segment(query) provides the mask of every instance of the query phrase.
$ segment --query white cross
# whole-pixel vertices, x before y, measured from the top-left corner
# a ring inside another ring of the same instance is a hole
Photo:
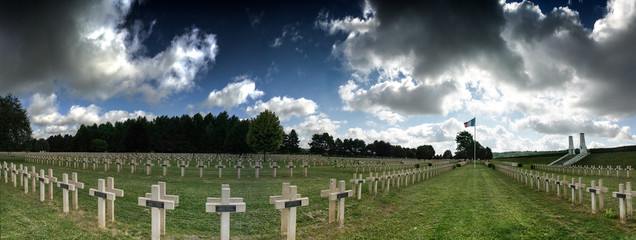
[[[337,192],[334,192],[330,193],[329,200],[332,201],[339,201],[338,206],[338,217],[339,227],[343,227],[344,225],[344,216],[345,198],[354,196],[353,195],[352,190],[345,190],[345,184],[346,184],[344,180],[340,180],[342,181],[339,181],[339,187]]]
[[[77,190],[73,191],[72,200],[73,204],[73,208],[74,210],[78,210],[79,209],[78,200],[78,191],[77,189],[84,189],[84,183],[78,181],[77,173],[76,172],[72,172],[72,179],[68,181],[68,183],[74,185],[76,189]]]
[[[53,176],[53,170],[51,169],[48,170],[49,174],[43,177],[48,179],[49,189],[49,199],[52,200],[53,200],[53,183],[55,183],[57,182],[57,178]]]
[[[96,189],[90,188],[89,191],[89,195],[91,196],[98,197],[98,226],[101,228],[105,228],[106,216],[106,206],[105,200],[114,201],[116,197],[114,193],[113,193],[106,191],[104,179],[98,179],[98,188]]]
[[[591,181],[591,187],[587,188],[585,190],[591,194],[591,197],[592,213],[596,213],[596,195],[599,195],[599,210],[603,211],[603,197],[602,193],[604,192],[608,192],[608,190],[606,187],[602,187],[602,180],[603,179],[599,180],[599,186],[595,186],[595,181]]]
[[[221,198],[207,198],[206,207],[206,212],[221,212],[221,220],[220,224],[221,226],[220,232],[222,240],[229,240],[230,232],[230,212],[246,212],[246,206],[242,198],[231,198],[229,185],[223,184],[222,187]]]
[[[282,186],[282,194],[279,196],[270,196],[269,203],[271,204],[275,204],[277,200],[281,200],[290,199],[290,184],[288,183],[283,183]],[[281,209],[281,235],[287,235],[289,218],[289,211],[285,209]],[[300,194],[296,194],[296,198],[301,198]]]
[[[138,197],[138,205],[142,206],[151,207],[151,214],[152,222],[151,220],[152,238],[154,240],[159,240],[162,233],[162,228],[161,226],[165,224],[165,219],[161,220],[161,210],[166,210],[164,209],[173,210],[175,207],[175,202],[170,200],[163,199],[160,197],[161,193],[160,185],[152,185],[152,189],[149,197]]]
[[[63,206],[63,212],[66,213],[69,211],[68,191],[74,191],[76,190],[74,185],[68,183],[68,174],[64,173],[62,176],[62,182],[57,182],[57,186],[61,188],[62,188]]]
[[[626,211],[626,202],[628,202],[631,208],[632,196],[632,194],[636,193],[631,191],[631,183],[629,183],[627,191],[624,190],[624,186],[623,184],[619,184],[619,190],[618,192],[614,192],[613,191],[612,196],[616,198],[619,198],[619,206],[620,222],[624,224],[627,222]],[[631,212],[631,209],[628,210]]]
[[[297,186],[289,186],[289,198],[281,198],[278,200],[274,200],[275,209],[278,209],[282,211],[288,212],[287,225],[287,239],[291,240],[295,239],[296,229],[296,217],[297,207],[305,206],[309,205],[309,200],[307,197],[299,198],[299,194],[297,194]],[[270,203],[272,202],[272,198],[276,198],[280,196],[270,196]],[[280,220],[283,221],[283,219]]]
[[[117,197],[123,197],[124,195],[124,191],[120,189],[116,189],[114,186],[114,178],[112,177],[107,177],[106,182],[106,187],[104,191],[111,193],[112,193]],[[107,218],[110,222],[114,222],[114,209],[115,205],[114,200],[107,199]]]

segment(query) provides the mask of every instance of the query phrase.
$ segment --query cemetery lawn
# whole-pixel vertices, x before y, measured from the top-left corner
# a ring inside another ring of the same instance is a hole
[[[34,165],[38,170],[52,168],[58,179],[64,173],[78,172],[79,180],[87,185],[79,192],[80,212],[72,210],[67,214],[62,213],[60,188],[55,187],[53,202],[39,202],[39,185],[36,193],[23,194],[23,188],[13,188],[12,184],[0,179],[0,239],[150,239],[150,209],[137,205],[137,198],[150,191],[150,186],[159,181],[167,181],[167,194],[180,195],[180,203],[176,210],[167,210],[166,239],[181,239],[218,238],[220,215],[205,212],[205,197],[219,197],[222,183],[230,183],[231,197],[242,197],[247,205],[246,213],[231,213],[231,237],[241,239],[279,239],[280,215],[268,201],[269,196],[280,195],[282,182],[298,186],[298,193],[310,199],[309,206],[298,208],[298,239],[534,239],[636,239],[636,225],[633,221],[622,226],[616,218],[609,218],[602,214],[589,214],[589,199],[581,206],[572,207],[568,201],[546,196],[496,171],[479,164],[474,169],[471,163],[436,177],[398,189],[392,186],[390,193],[380,193],[375,197],[368,194],[368,185],[364,183],[362,200],[346,199],[345,227],[339,230],[336,223],[327,223],[328,199],[320,197],[320,190],[328,189],[330,177],[347,181],[347,189],[352,189],[349,183],[355,168],[337,169],[327,166],[310,167],[308,178],[302,177],[302,168],[295,168],[293,178],[288,178],[286,169],[278,169],[278,178],[272,178],[270,168],[261,169],[261,179],[254,179],[254,168],[243,168],[241,179],[236,179],[236,168],[223,169],[223,179],[218,180],[218,169],[205,167],[204,177],[199,179],[199,169],[193,167],[187,168],[185,177],[180,177],[180,168],[172,167],[164,178],[160,167],[153,167],[151,176],[146,176],[144,167],[138,167],[136,174],[130,174],[129,166],[124,166],[121,173],[116,173],[115,166],[105,173],[102,166],[93,172],[91,163],[87,170],[27,163],[29,167]],[[96,188],[97,180],[109,176],[115,177],[115,187],[125,191],[125,196],[116,200],[115,224],[107,223],[107,230],[98,230],[96,217],[97,207],[96,198],[88,195],[88,188]],[[24,162],[20,158],[11,160],[19,164]],[[611,200],[605,204],[616,209]],[[282,167],[287,163],[279,162]]]

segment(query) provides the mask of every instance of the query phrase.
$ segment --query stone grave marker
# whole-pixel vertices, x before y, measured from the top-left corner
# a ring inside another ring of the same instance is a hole
[[[308,172],[308,168],[310,167],[308,163],[309,162],[304,161],[302,166],[303,168],[303,176],[306,177],[307,177]]]
[[[139,165],[135,162],[137,161],[133,159],[129,164],[131,167],[131,174],[134,174],[136,169],[136,165]]]
[[[288,183],[283,183],[282,186],[282,194],[279,196],[270,196],[269,203],[274,205],[277,200],[288,199],[290,198],[290,184]],[[281,210],[281,235],[285,236],[286,234],[287,236],[287,227],[288,223],[289,211],[287,211]],[[296,198],[301,198],[300,194],[297,194]]]
[[[32,169],[30,173],[32,186],[32,192],[35,192],[36,190],[36,184],[38,177],[39,177],[37,172],[35,166],[32,166]]]
[[[69,204],[68,191],[74,191],[76,190],[74,185],[68,183],[68,174],[64,173],[62,176],[62,180],[61,182],[57,182],[57,186],[61,188],[62,188],[63,208],[63,212],[66,213],[69,211]]]
[[[221,160],[219,160],[218,163],[219,164],[214,167],[218,168],[219,174],[219,178],[222,178],[222,169],[226,167],[223,165],[222,164]]]
[[[628,220],[632,220],[633,218],[633,206],[632,208],[633,200],[633,196],[635,196],[636,195],[636,191],[632,191],[631,181],[626,183],[626,188],[625,193],[628,194],[625,204],[626,205],[627,217]]]
[[[591,187],[587,188],[585,190],[591,194],[591,199],[592,213],[596,213],[597,211],[596,198],[597,194],[599,197],[599,210],[603,211],[602,210],[602,206],[601,208],[603,201],[600,199],[602,199],[602,195],[601,195],[603,191],[608,192],[607,188],[602,187],[602,180],[599,180],[599,186],[596,186],[594,179],[591,183]]]
[[[273,177],[277,177],[277,169],[279,168],[278,164],[277,166],[275,161],[270,164],[270,168],[274,169],[273,170]]]
[[[389,173],[388,175],[384,175],[383,178],[384,179],[385,179],[387,183],[386,182],[386,186],[385,190],[387,193],[390,192],[391,179],[394,177]],[[354,189],[355,191],[355,188]]]
[[[365,179],[368,183],[368,190],[369,194],[372,194],[372,187],[374,178],[373,176],[373,172],[369,171],[369,177],[368,177]]]
[[[240,179],[241,173],[241,169],[244,167],[240,164],[242,164],[242,161],[239,160],[237,163],[238,164],[233,167],[237,169],[237,179]]]
[[[288,163],[287,167],[289,170],[289,177],[292,177],[293,175],[293,170],[295,167],[292,162],[293,161],[289,161],[289,165]]]
[[[3,162],[3,167],[4,177],[5,183],[8,183],[8,172],[11,170],[7,167],[7,163],[5,162]]]
[[[75,189],[73,192],[72,198],[73,208],[74,210],[78,210],[79,209],[78,198],[78,189],[84,189],[84,183],[80,182],[79,181],[76,172],[72,172],[71,178],[72,179],[68,181],[68,184],[74,185]]]
[[[207,165],[206,165],[201,161],[200,161],[197,166],[199,168],[200,172],[200,178],[202,178],[203,174],[203,169],[207,167]]]
[[[20,184],[18,185],[21,187],[23,187],[24,182],[22,181],[24,181],[23,176],[24,171],[23,166],[24,165],[20,164],[18,169],[16,171],[16,178],[19,179]],[[16,187],[15,184],[14,187]]]
[[[31,178],[31,174],[29,173],[28,168],[29,167],[25,166],[22,172],[22,176],[24,179],[24,193],[27,194],[28,194],[29,184],[29,179]]]
[[[116,163],[117,173],[120,173],[121,171],[122,162],[118,159],[117,158]]]
[[[163,164],[159,165],[163,168],[163,176],[166,176],[167,174],[167,169],[170,165],[171,166],[168,160],[164,160]]]
[[[339,227],[343,227],[344,225],[344,221],[345,215],[344,217],[345,205],[345,198],[354,196],[351,190],[346,190],[345,188],[345,184],[346,184],[344,180],[340,180],[342,181],[339,181],[339,187],[337,192],[333,193],[330,194],[330,201],[332,200],[336,200],[339,202],[338,205],[338,219]]]
[[[222,187],[221,198],[207,198],[206,207],[206,212],[221,212],[220,232],[222,240],[230,240],[230,213],[237,212],[246,212],[246,206],[242,198],[231,198],[229,185],[223,184]]]
[[[296,219],[297,207],[308,206],[309,204],[309,200],[307,197],[299,198],[299,194],[297,194],[297,186],[289,186],[289,198],[284,198],[280,196],[270,196],[270,203],[274,197],[274,203],[275,209],[288,212],[287,221],[287,239],[292,240],[296,239]]]
[[[631,174],[632,168],[630,164],[629,166],[627,166],[625,170],[626,170],[626,177],[631,178]]]
[[[329,203],[328,216],[329,216],[328,223],[331,223],[335,221],[336,201],[337,200],[331,200],[330,195],[331,193],[335,193],[339,191],[338,190],[336,184],[336,179],[330,179],[330,186],[328,190],[322,190],[321,193],[321,197],[328,197],[329,199]]]
[[[146,163],[143,165],[146,166],[146,174],[148,175],[152,174],[151,173],[152,166],[154,166],[151,161],[149,158]]]
[[[357,187],[357,199],[359,200],[361,199],[362,185],[367,181],[363,179],[362,174],[359,174],[359,176],[356,181]]]
[[[567,194],[568,196],[567,189],[569,185],[569,181],[568,183],[567,178],[564,174],[563,178],[564,179],[560,181],[559,186],[563,186],[562,190],[563,195],[563,199],[567,200]]]
[[[112,177],[107,177],[106,182],[106,187],[104,191],[114,194],[115,197],[123,197],[124,195],[124,191],[120,189],[116,189],[114,186],[114,178]],[[115,199],[106,199],[106,206],[107,218],[110,222],[114,222],[115,215],[114,213],[115,203]]]
[[[38,179],[40,182],[40,201],[44,201],[45,199],[45,184],[49,184],[49,179],[44,177],[45,175],[44,169],[41,169],[40,172],[39,176],[38,174]]]
[[[159,193],[159,197],[164,200],[174,201],[174,205],[176,208],[179,204],[179,197],[175,195],[166,195],[166,183],[164,182],[158,182],[160,192]],[[165,234],[165,222],[166,214],[165,209],[160,209],[160,220],[161,224],[160,227],[160,231],[162,235]],[[149,193],[146,193],[146,198],[150,198],[153,196]]]
[[[107,192],[105,188],[105,183],[104,179],[98,179],[98,189],[89,188],[89,196],[93,196],[98,198],[98,226],[103,229],[105,228],[106,218],[106,200],[114,201],[116,197],[114,193]]]
[[[159,240],[162,232],[161,225],[165,226],[165,219],[161,220],[161,210],[173,210],[175,207],[175,202],[170,200],[161,199],[160,194],[161,190],[159,185],[152,185],[151,188],[150,198],[146,197],[138,197],[138,205],[147,207],[151,207],[151,235],[153,240]]]
[[[107,159],[104,159],[103,163],[104,167],[104,171],[107,172],[109,168],[109,163],[111,162]]]
[[[184,161],[181,161],[179,165],[179,166],[181,169],[181,177],[183,177],[185,173],[185,168],[188,167],[188,163]]]
[[[57,182],[57,178],[53,176],[53,171],[52,169],[48,169],[48,175],[43,176],[48,179],[49,189],[49,200],[53,200],[53,184]]]
[[[258,179],[259,177],[259,171],[262,167],[261,162],[260,161],[256,162],[257,163],[253,166],[251,167],[255,169],[255,178]]]
[[[572,178],[572,184],[571,182],[569,186],[571,189],[572,203],[574,206],[576,197],[575,196],[575,189],[577,189],[579,193],[579,204],[582,204],[582,188],[583,190],[586,186],[586,185],[582,183],[582,178],[580,177],[579,176],[578,183],[576,183],[574,178]]]
[[[631,193],[632,192],[628,193],[624,190],[624,186],[623,184],[619,184],[619,190],[618,192],[614,192],[612,193],[612,197],[620,199],[619,200],[619,210],[620,222],[624,224],[626,223],[626,214],[625,201],[628,197],[628,195],[631,201]]]

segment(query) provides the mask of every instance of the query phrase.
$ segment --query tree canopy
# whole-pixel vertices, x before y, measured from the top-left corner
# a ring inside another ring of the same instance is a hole
[[[30,145],[30,143],[32,132],[26,110],[22,106],[22,104],[19,99],[11,94],[7,94],[6,96],[0,98],[0,151],[16,151],[25,149],[26,145]]]
[[[466,131],[462,131],[457,134],[456,139],[457,146],[455,156],[455,158],[462,159],[474,159],[475,148],[478,150],[476,155],[478,159],[492,159],[492,152],[489,147],[485,148],[477,141],[476,144],[476,148],[474,145],[473,135]]]
[[[247,142],[254,150],[265,153],[266,152],[273,152],[279,149],[283,140],[284,136],[283,128],[280,124],[279,118],[274,114],[276,113],[266,110],[259,114],[256,118],[251,121],[247,135]]]

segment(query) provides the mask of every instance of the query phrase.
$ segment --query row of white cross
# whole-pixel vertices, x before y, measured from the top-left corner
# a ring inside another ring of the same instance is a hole
[[[73,209],[78,210],[77,194],[79,189],[83,189],[85,185],[77,180],[77,173],[73,172],[71,181],[66,173],[63,173],[61,182],[53,176],[53,170],[49,168],[49,174],[44,176],[44,169],[40,170],[40,174],[35,173],[35,166],[30,173],[22,164],[18,169],[12,162],[9,166],[5,161],[3,166],[5,182],[9,181],[6,174],[11,173],[11,180],[15,187],[19,176],[21,186],[24,180],[25,192],[28,192],[28,178],[34,178],[40,181],[40,199],[44,202],[45,194],[45,184],[49,184],[49,198],[53,200],[53,183],[62,189],[63,204],[63,212],[69,212],[69,192],[73,192]],[[358,199],[360,199],[362,184],[369,180],[369,193],[371,193],[371,183],[374,183],[375,194],[377,194],[377,185],[381,180],[383,190],[386,181],[386,192],[390,189],[391,183],[399,189],[400,183],[408,187],[409,179],[413,183],[422,179],[427,179],[452,169],[452,164],[424,169],[414,169],[406,171],[400,171],[381,175],[370,173],[368,179],[362,179],[362,174],[350,181],[357,187]],[[166,183],[160,182],[156,185],[152,185],[150,193],[146,193],[144,197],[138,197],[138,205],[147,207],[151,207],[152,231],[152,239],[160,239],[161,235],[165,234],[165,210],[172,210],[179,205],[179,196],[166,194]],[[292,186],[288,183],[283,183],[281,196],[270,196],[270,203],[277,209],[281,211],[281,234],[289,239],[296,239],[296,207],[308,206],[309,199],[298,194],[296,186]],[[89,188],[89,195],[97,197],[98,205],[98,226],[106,229],[106,221],[114,222],[114,202],[116,198],[124,196],[124,190],[114,188],[114,180],[111,176],[106,179],[98,179],[97,189]],[[231,198],[229,185],[222,184],[221,198],[207,198],[206,205],[206,212],[221,212],[221,239],[229,239],[229,214],[233,212],[245,212],[246,208],[242,198]],[[344,225],[344,216],[345,198],[354,196],[356,191],[355,187],[351,190],[345,190],[345,180],[339,181],[336,188],[336,179],[330,179],[330,189],[321,191],[321,197],[328,197],[329,203],[329,223],[334,222],[335,216],[336,202],[338,206],[338,214],[337,218],[340,228]],[[32,190],[35,191],[35,183]]]
[[[582,195],[583,189],[590,194],[591,200],[591,210],[593,214],[597,213],[597,198],[598,200],[598,211],[604,211],[604,193],[609,192],[608,188],[603,186],[603,180],[599,178],[598,183],[592,180],[589,188],[583,182],[580,176],[577,183],[573,177],[569,183],[564,175],[561,180],[558,175],[555,179],[554,173],[550,179],[549,174],[530,171],[501,165],[496,165],[495,169],[513,178],[526,184],[530,183],[530,187],[533,188],[533,182],[536,177],[536,185],[539,191],[542,185],[541,182],[544,181],[543,187],[547,193],[550,193],[550,184],[552,184],[552,192],[556,191],[557,198],[561,198],[560,193],[563,185],[563,198],[567,200],[567,195],[566,190],[569,186],[571,190],[571,198],[572,204],[576,204],[576,200],[575,190],[578,190],[579,199],[578,204],[582,204]],[[624,184],[619,184],[619,192],[612,192],[612,197],[619,198],[619,214],[621,223],[625,223],[629,220],[633,220],[632,196],[636,195],[636,191],[632,191],[631,182]]]
[[[612,176],[615,171],[617,177],[624,177],[631,178],[633,169],[630,165],[623,169],[620,165],[613,167],[610,165],[603,167],[602,165],[596,166],[592,165],[590,166],[586,165],[582,166],[581,165],[573,166],[561,166],[541,164],[534,165],[535,167],[540,170],[556,172],[576,174],[579,175],[608,176]]]

